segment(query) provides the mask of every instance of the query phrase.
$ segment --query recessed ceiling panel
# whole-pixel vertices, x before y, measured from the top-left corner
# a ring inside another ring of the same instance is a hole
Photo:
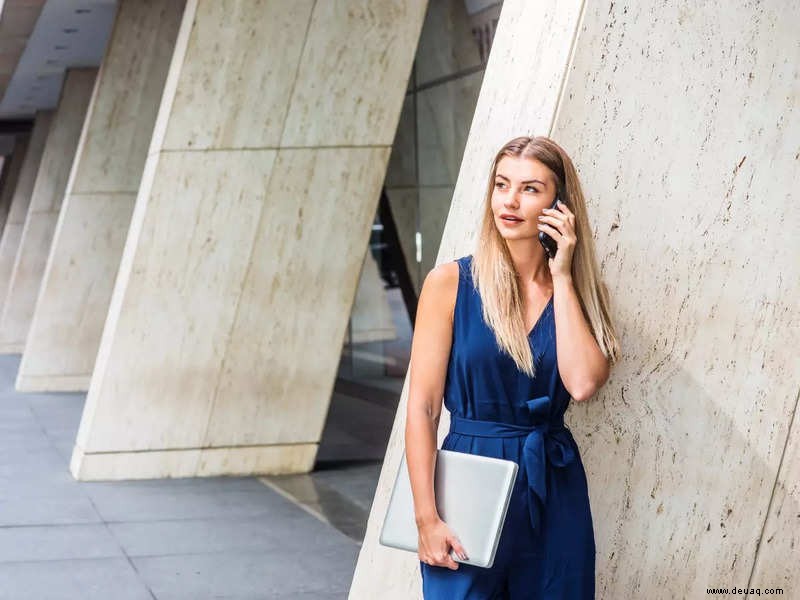
[[[32,117],[37,110],[54,108],[58,101],[65,70],[71,67],[96,67],[100,65],[111,29],[116,9],[116,0],[47,0],[25,45],[0,103],[0,119]],[[9,31],[14,22],[20,24],[29,23],[31,16],[20,9],[17,15],[6,22],[6,12],[13,5],[36,4],[35,0],[8,0],[3,10],[1,31]],[[0,84],[11,59],[11,49],[5,62],[0,52]],[[3,38],[0,34],[0,49],[3,49]],[[15,36],[8,36],[9,45]]]

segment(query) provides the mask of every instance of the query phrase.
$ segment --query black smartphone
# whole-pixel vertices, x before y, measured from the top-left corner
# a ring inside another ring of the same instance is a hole
[[[538,239],[544,248],[548,258],[551,259],[555,257],[557,250],[557,243],[553,238],[544,231],[540,231],[538,234]],[[557,193],[553,203],[550,207],[552,209],[556,209],[559,199],[559,194]]]

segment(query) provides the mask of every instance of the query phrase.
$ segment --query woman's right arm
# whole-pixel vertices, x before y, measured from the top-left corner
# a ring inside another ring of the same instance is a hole
[[[437,449],[437,433],[443,401],[444,387],[452,342],[453,316],[458,286],[459,268],[457,262],[447,262],[437,266],[429,272],[423,283],[418,303],[410,360],[410,376],[405,433],[406,459],[414,502],[415,516],[420,535],[420,558],[426,562],[454,568],[458,566],[449,555],[448,543],[464,558],[464,551],[459,541],[440,518],[435,505],[434,474]]]

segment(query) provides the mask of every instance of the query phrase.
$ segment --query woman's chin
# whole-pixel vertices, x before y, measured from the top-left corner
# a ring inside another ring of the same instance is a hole
[[[502,238],[506,240],[514,240],[531,239],[536,236],[528,232],[515,230],[499,229],[498,231]]]

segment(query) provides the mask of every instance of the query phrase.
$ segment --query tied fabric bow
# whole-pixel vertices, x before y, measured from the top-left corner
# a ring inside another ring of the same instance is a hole
[[[570,433],[562,422],[551,422],[549,416],[550,396],[541,396],[527,401],[526,405],[532,417],[533,425],[525,440],[523,448],[523,460],[528,482],[528,493],[530,518],[533,529],[538,532],[541,526],[541,512],[546,504],[547,492],[547,462],[556,467],[564,467],[575,461],[575,453],[570,441]]]

